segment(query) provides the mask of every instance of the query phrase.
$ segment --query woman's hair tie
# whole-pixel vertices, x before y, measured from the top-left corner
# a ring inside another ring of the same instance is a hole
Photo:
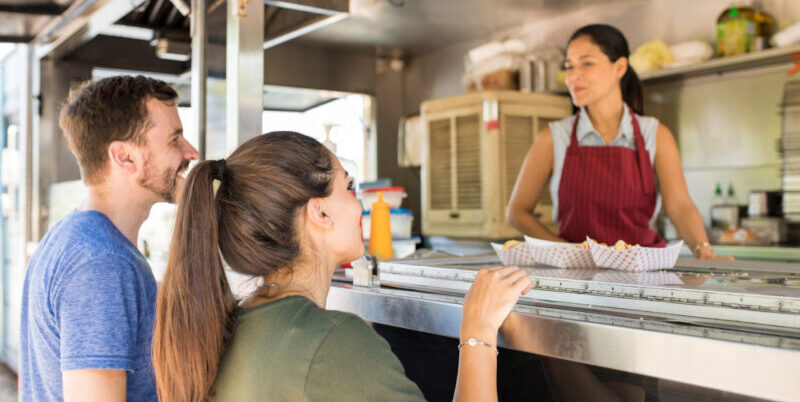
[[[216,161],[216,168],[214,176],[214,178],[221,181],[223,178],[226,165],[226,163],[225,159],[220,159]]]

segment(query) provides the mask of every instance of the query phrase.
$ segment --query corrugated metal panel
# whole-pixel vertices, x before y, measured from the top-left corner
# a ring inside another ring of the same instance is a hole
[[[505,202],[508,203],[512,191],[518,174],[526,155],[532,144],[533,140],[533,118],[529,116],[520,116],[504,115],[506,160],[505,169]]]
[[[449,119],[431,121],[429,125],[429,145],[431,166],[430,173],[431,187],[430,185],[431,203],[431,209],[436,210],[449,210],[452,208],[451,187],[451,140],[450,136],[451,128]]]
[[[456,117],[457,184],[457,192],[458,196],[457,203],[459,210],[470,209],[478,209],[482,208],[481,149],[479,115],[475,115]]]

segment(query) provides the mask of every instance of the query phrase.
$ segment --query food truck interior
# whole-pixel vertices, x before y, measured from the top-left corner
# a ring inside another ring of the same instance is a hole
[[[361,185],[362,203],[376,187],[399,195],[391,215],[396,259],[368,263],[363,275],[348,267],[335,273],[327,308],[357,313],[385,337],[429,400],[450,400],[455,383],[459,323],[463,298],[478,269],[511,261],[497,245],[524,235],[510,224],[505,211],[525,155],[541,129],[574,113],[563,69],[567,41],[574,30],[589,23],[612,24],[626,35],[644,89],[645,112],[670,128],[677,142],[687,189],[701,215],[716,255],[735,257],[735,261],[698,260],[689,246],[677,246],[672,268],[647,273],[533,263],[527,268],[535,287],[520,299],[500,340],[498,384],[501,400],[561,400],[549,361],[558,360],[583,366],[627,400],[797,400],[800,390],[800,163],[800,86],[795,74],[800,66],[800,2],[789,0],[736,1],[724,0],[459,0],[0,0],[0,141],[2,169],[0,358],[13,370],[18,366],[21,294],[26,265],[41,238],[54,223],[74,209],[85,194],[77,164],[58,125],[58,114],[70,90],[84,81],[122,74],[141,74],[166,81],[180,92],[179,109],[186,136],[204,159],[221,159],[247,140],[264,132],[289,129],[310,135],[329,147]],[[166,267],[175,206],[157,204],[140,232],[139,246],[159,280]],[[737,16],[758,15],[758,30],[740,50],[719,47],[725,32],[735,7]],[[544,225],[558,231],[549,190],[534,211]],[[663,210],[652,224],[672,246],[681,236]],[[232,273],[231,281],[243,295],[253,283]]]

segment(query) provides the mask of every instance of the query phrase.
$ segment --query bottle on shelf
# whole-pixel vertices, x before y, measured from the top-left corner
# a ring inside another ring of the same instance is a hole
[[[764,11],[760,3],[750,4],[746,2],[737,1],[722,12],[717,20],[716,56],[721,57],[732,56],[762,50],[767,47],[770,38],[776,29],[776,22],[773,16]]]
[[[712,204],[712,207],[716,206],[721,205],[725,202],[723,195],[723,191],[720,182],[717,182],[716,185],[713,196],[711,206]]]
[[[734,206],[738,206],[738,201],[736,198],[734,189],[732,183],[729,183],[727,194],[725,201],[726,206],[727,205]]]
[[[736,229],[739,225],[739,207],[735,197],[735,193],[732,184],[729,183],[727,194],[723,196],[722,186],[717,182],[714,196],[712,201],[711,214],[711,229],[718,229],[727,230]]]
[[[383,192],[378,192],[378,198],[376,202],[372,204],[370,230],[369,253],[380,260],[393,259],[392,240],[390,222],[390,212],[388,204],[383,199]]]

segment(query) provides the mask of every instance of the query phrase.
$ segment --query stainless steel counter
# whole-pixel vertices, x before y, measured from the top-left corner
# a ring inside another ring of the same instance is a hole
[[[800,394],[800,312],[800,276],[788,265],[743,266],[739,263],[705,265],[692,260],[679,260],[679,266],[673,270],[647,274],[622,273],[605,270],[568,270],[537,267],[527,268],[536,286],[522,298],[504,326],[499,344],[512,349],[752,396],[777,400],[799,400]],[[369,321],[451,337],[458,336],[463,295],[479,268],[499,263],[493,256],[446,259],[395,261],[380,263],[381,287],[361,288],[342,282],[334,282],[328,300],[328,308],[352,312]]]
[[[712,245],[717,255],[726,256],[730,256],[740,260],[776,261],[800,263],[800,247],[794,246],[748,246],[726,245]],[[692,258],[693,254],[686,245],[681,251],[681,257]],[[800,270],[800,265],[797,269]]]

